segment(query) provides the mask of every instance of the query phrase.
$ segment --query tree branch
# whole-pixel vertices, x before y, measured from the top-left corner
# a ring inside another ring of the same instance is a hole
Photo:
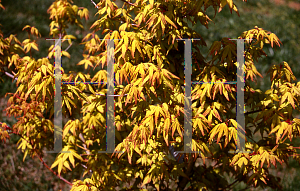
[[[5,72],[5,76],[6,75],[11,78],[12,78],[16,81],[19,79],[17,78],[13,78],[15,77],[11,74],[7,72]]]
[[[185,172],[185,173],[189,178],[192,174],[192,170],[194,166],[195,162],[191,154],[189,158],[189,164],[188,162],[187,168]],[[184,178],[179,182],[178,183],[178,189],[179,191],[183,191],[186,186],[190,180],[190,179],[186,177],[182,177]]]
[[[253,111],[246,112],[245,115],[251,114],[262,111],[265,109],[271,109],[271,107],[266,107],[266,108]]]
[[[59,42],[58,40],[57,42],[50,53],[52,53],[55,49],[56,45],[57,46]],[[60,33],[59,38],[60,41],[62,36],[62,35]],[[48,56],[45,58],[49,59],[49,53]]]
[[[5,129],[9,129],[11,132],[11,133],[15,134],[19,136],[26,141],[31,145],[33,149],[32,149],[35,153],[44,166],[49,170],[56,176],[60,179],[63,180],[63,181],[71,186],[73,186],[73,184],[59,175],[55,172],[49,167],[38,153],[36,150],[35,148],[34,150],[34,145],[23,137],[20,133],[14,132],[12,128],[11,128],[6,125],[5,124]],[[0,122],[1,126],[2,126],[2,124],[4,123]]]
[[[82,144],[84,148],[84,149],[86,152],[86,154],[90,155],[90,152],[88,148],[87,150],[86,142],[81,132],[79,135],[80,140],[84,143]]]
[[[97,9],[99,8],[96,3],[92,0],[91,1]]]
[[[63,180],[63,181],[71,186],[73,186],[73,184],[59,175],[50,168],[40,156],[36,153],[38,157],[44,166],[49,169],[52,173],[60,179]]]
[[[120,0],[130,5],[137,7],[136,5],[132,3],[125,0]]]
[[[240,180],[238,179],[235,180],[235,181],[230,184],[226,187],[224,189],[230,188],[232,186]]]

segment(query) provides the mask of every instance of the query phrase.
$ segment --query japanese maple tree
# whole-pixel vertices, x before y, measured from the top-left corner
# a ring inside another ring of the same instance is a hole
[[[256,26],[234,38],[245,39],[245,88],[244,92],[245,106],[245,127],[246,137],[245,152],[234,152],[238,141],[236,115],[237,86],[223,82],[236,81],[237,61],[237,46],[235,41],[225,38],[212,44],[208,55],[201,54],[201,47],[207,46],[204,38],[190,27],[188,23],[207,26],[213,20],[207,16],[207,8],[212,7],[217,15],[227,4],[230,10],[240,14],[233,0],[149,0],[123,1],[100,0],[95,6],[98,18],[91,27],[91,32],[87,34],[83,40],[84,45],[83,58],[78,64],[98,71],[94,76],[81,72],[65,74],[63,68],[61,82],[84,82],[86,83],[62,84],[62,113],[67,121],[63,122],[63,145],[62,152],[58,153],[54,164],[47,164],[43,159],[45,151],[53,150],[55,77],[54,70],[54,45],[50,46],[48,56],[35,60],[30,53],[39,50],[36,41],[40,36],[37,27],[26,25],[23,30],[28,32],[29,38],[21,42],[14,35],[4,38],[0,30],[0,71],[7,74],[14,73],[12,77],[17,79],[17,91],[9,94],[7,114],[16,116],[18,122],[11,127],[3,123],[0,132],[1,137],[4,141],[12,133],[21,136],[17,146],[24,152],[24,156],[38,157],[46,167],[72,187],[71,191],[82,190],[152,190],[231,190],[238,182],[244,182],[250,186],[261,187],[281,188],[279,178],[270,174],[268,168],[288,161],[290,155],[299,160],[297,153],[298,148],[287,142],[299,136],[300,130],[300,120],[292,116],[294,110],[299,110],[300,92],[300,82],[296,83],[296,79],[288,63],[282,62],[270,67],[269,74],[272,85],[266,92],[251,87],[250,82],[262,77],[255,67],[261,57],[268,55],[262,50],[265,45],[273,47],[280,46],[281,42],[275,34]],[[50,16],[50,37],[71,43],[71,39],[76,39],[76,35],[67,32],[67,28],[72,25],[83,28],[80,18],[90,19],[88,9],[75,5],[69,0],[57,0],[47,9]],[[114,53],[115,93],[115,126],[115,151],[122,151],[125,153],[97,153],[106,150],[106,112],[107,74],[107,40],[101,40],[101,34],[106,39],[115,39]],[[192,85],[192,151],[200,152],[174,155],[173,151],[182,151],[184,146],[184,105],[185,99],[184,42],[177,39],[202,39],[192,41],[192,81],[211,82]],[[82,180],[66,180],[63,174],[80,169],[85,169]],[[233,176],[235,182],[230,182],[225,178],[225,174]],[[73,57],[67,51],[63,50],[62,57]],[[260,139],[255,141],[254,136],[255,132],[260,132]],[[201,161],[197,166],[196,159]],[[122,183],[130,183],[129,187]]]

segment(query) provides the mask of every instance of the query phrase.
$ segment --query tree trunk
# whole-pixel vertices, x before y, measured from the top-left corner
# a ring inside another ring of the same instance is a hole
[[[187,167],[188,168],[184,168],[184,173],[190,178],[193,173],[193,168],[195,164],[195,160],[193,158],[191,154],[189,157],[189,161]],[[186,177],[180,176],[179,179],[177,191],[183,191],[190,180],[191,179]]]

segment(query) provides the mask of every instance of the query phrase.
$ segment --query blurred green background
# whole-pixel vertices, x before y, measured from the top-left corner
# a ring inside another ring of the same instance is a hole
[[[256,26],[272,32],[276,34],[283,44],[280,48],[272,49],[270,45],[265,45],[264,50],[268,56],[259,60],[259,63],[255,63],[258,70],[264,77],[259,79],[255,87],[264,90],[270,89],[270,79],[266,72],[272,64],[277,64],[283,61],[288,62],[294,73],[298,81],[300,77],[299,59],[300,47],[298,42],[300,22],[299,18],[300,14],[300,0],[295,1],[281,0],[249,0],[248,2],[238,1],[236,4],[240,14],[240,18],[235,12],[231,14],[227,5],[213,20],[214,12],[212,8],[208,8],[208,14],[214,22],[209,24],[209,30],[199,24],[194,26],[194,29],[203,36],[208,46],[200,49],[207,56],[208,48],[212,45],[213,41],[220,40],[224,37],[237,38],[242,32],[252,29]],[[16,148],[15,144],[18,140],[18,137],[12,135],[12,139],[5,144],[1,143],[0,160],[0,190],[60,190],[69,190],[70,188],[52,174],[42,165],[38,159],[32,159],[28,156],[23,164],[22,162],[23,154]],[[49,37],[49,26],[50,22],[47,10],[53,1],[46,0],[28,0],[18,1],[2,0],[2,3],[6,10],[0,10],[0,25],[5,37],[15,33],[21,42],[28,37],[26,31],[22,31],[22,28],[27,25],[35,26],[43,36],[37,40],[40,51],[33,51],[33,55],[36,59],[48,56],[48,48],[55,43],[44,39]],[[80,7],[85,7],[89,9],[90,13],[90,19],[86,22],[82,19],[85,30],[82,30],[76,27],[71,27],[67,30],[77,38],[69,50],[71,57],[70,59],[64,57],[62,61],[63,67],[66,74],[70,71],[82,71],[86,73],[89,72],[84,70],[84,66],[77,66],[77,63],[82,59],[83,47],[80,43],[83,37],[90,32],[89,27],[97,18],[94,16],[97,10],[90,0],[74,0],[73,3]],[[291,160],[290,165],[279,166],[276,171],[272,168],[271,172],[280,176],[284,186],[284,190],[299,190],[300,186],[300,179],[297,175],[300,171],[300,167],[297,161]],[[16,83],[9,77],[3,76],[5,83],[0,83],[0,121],[5,122],[11,126],[16,122],[15,118],[6,116],[4,110],[8,100],[3,96],[8,92],[16,92]],[[75,178],[79,179],[81,172],[75,172],[65,178],[69,180]],[[252,189],[245,189],[247,185],[240,184],[233,190],[254,190]],[[54,155],[47,155],[46,160],[49,165],[54,161]],[[67,42],[62,44],[62,50],[68,46]],[[300,144],[298,139],[293,141],[296,145]]]

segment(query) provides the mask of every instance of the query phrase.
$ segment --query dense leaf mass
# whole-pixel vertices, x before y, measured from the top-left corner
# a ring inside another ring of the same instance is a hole
[[[62,113],[67,120],[63,124],[62,136],[63,140],[63,152],[58,153],[55,161],[50,167],[44,163],[53,173],[72,186],[72,191],[83,190],[114,190],[118,187],[123,190],[149,189],[166,190],[230,190],[236,182],[244,182],[255,187],[263,187],[281,188],[278,177],[271,175],[268,170],[270,166],[285,163],[292,154],[298,160],[297,148],[285,141],[300,136],[300,120],[292,116],[294,110],[299,110],[300,92],[300,82],[295,83],[296,79],[288,63],[284,62],[271,66],[269,71],[271,86],[269,90],[263,92],[250,86],[250,82],[262,77],[255,65],[261,57],[267,56],[263,50],[263,46],[279,47],[282,43],[276,35],[257,26],[234,38],[245,39],[244,64],[245,78],[245,125],[246,139],[245,152],[234,152],[239,141],[236,108],[237,86],[225,82],[236,81],[237,59],[237,42],[226,38],[214,42],[209,49],[210,60],[201,53],[201,47],[206,46],[205,39],[188,25],[189,20],[193,25],[201,24],[207,28],[212,19],[205,13],[210,6],[214,9],[215,15],[227,5],[238,14],[238,10],[233,0],[151,0],[121,1],[101,0],[96,6],[98,19],[90,26],[92,31],[83,38],[84,49],[83,58],[78,64],[87,68],[94,68],[98,72],[93,76],[81,72],[66,74],[62,68],[61,82],[75,82],[62,84]],[[1,123],[0,134],[2,140],[9,138],[9,134],[14,133],[21,137],[18,144],[24,155],[37,156],[43,163],[43,150],[53,150],[54,124],[53,126],[55,85],[54,63],[55,49],[53,45],[49,48],[48,57],[35,60],[32,56],[32,51],[40,51],[35,40],[41,36],[38,29],[33,26],[27,25],[22,29],[28,32],[28,38],[21,43],[14,35],[4,38],[0,30],[0,72],[15,71],[18,89],[9,95],[7,114],[17,117],[18,122],[10,128],[5,123]],[[70,43],[77,35],[67,33],[67,28],[72,25],[83,28],[80,18],[90,19],[88,8],[79,7],[69,0],[57,0],[47,9],[50,16],[50,36]],[[192,39],[192,81],[210,82],[192,85],[192,135],[191,149],[199,153],[179,153],[174,151],[184,151],[184,106],[185,102],[184,43],[183,39]],[[106,104],[107,84],[108,43],[107,39],[114,39],[114,49],[115,97],[115,151],[124,151],[111,153],[97,153],[106,150],[106,133],[107,109]],[[64,173],[83,168],[84,168],[83,180],[67,180],[62,177]],[[236,181],[230,183],[224,178],[224,174],[231,174]],[[260,140],[253,140],[253,134],[260,131],[261,136]],[[72,56],[65,50],[61,51],[63,58]],[[199,166],[194,165],[197,159],[202,160]],[[134,182],[129,188],[122,184]],[[213,161],[213,165],[207,165],[208,160]],[[103,35],[104,39],[100,39],[99,32]]]

